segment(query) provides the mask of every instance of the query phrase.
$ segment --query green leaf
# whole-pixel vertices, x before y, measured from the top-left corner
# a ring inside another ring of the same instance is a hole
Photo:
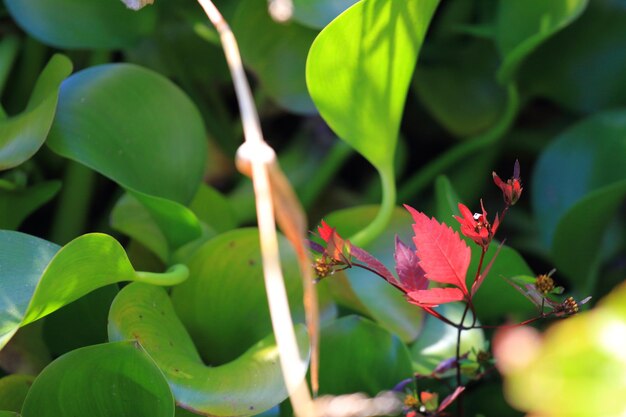
[[[257,414],[270,408],[287,398],[279,363],[277,349],[272,336],[267,337],[254,345],[233,360],[220,366],[205,366],[190,336],[178,317],[166,292],[161,288],[139,283],[135,283],[125,287],[118,295],[111,308],[109,319],[109,337],[113,340],[136,339],[150,355],[167,379],[178,404],[187,409],[204,414],[218,416],[245,416]],[[308,341],[303,327],[298,327],[298,337],[301,357],[307,357]],[[227,319],[225,324],[242,332],[237,323]],[[301,376],[305,376],[306,364],[302,363]],[[249,289],[239,289],[243,297]],[[206,325],[221,319],[214,317]],[[212,342],[219,343],[219,335]]]
[[[234,209],[229,200],[222,194],[212,187],[205,184],[202,184],[190,204],[190,209],[195,213],[197,217],[211,228],[219,233],[228,231],[237,227],[237,221]]]
[[[0,411],[0,417],[22,417],[18,413],[10,411]]]
[[[202,181],[207,152],[205,133],[201,117],[194,105],[184,93],[170,81],[155,72],[130,64],[109,64],[86,69],[75,74],[62,84],[57,115],[47,144],[56,152],[89,167],[113,180],[130,192],[144,204],[159,225],[171,248],[175,248],[202,235],[200,224],[184,205],[191,201]]]
[[[605,109],[615,108],[626,104],[626,86],[620,79],[626,64],[626,48],[623,48],[623,41],[626,36],[626,10],[621,2],[610,0],[593,0],[583,15],[576,21],[549,40],[532,54],[520,70],[520,82],[527,94],[547,98],[570,110],[583,113],[589,113]]]
[[[439,363],[446,359],[455,357],[456,353],[457,329],[428,314],[421,332],[416,341],[410,346],[410,350],[413,363],[413,371],[426,375],[432,373]],[[463,331],[461,337],[461,355],[467,352],[485,350],[485,337],[482,329],[474,329],[467,331]],[[436,310],[445,317],[455,323],[459,323],[463,314],[464,306],[455,303],[443,305]],[[469,312],[463,323],[468,326],[472,324],[473,318]]]
[[[146,10],[138,14],[128,9],[119,1],[81,0],[31,0],[27,3],[20,0],[6,0],[5,3],[9,12],[18,24],[30,35],[48,45],[64,49],[117,49],[129,46],[136,42],[143,36],[148,34],[154,29],[156,21],[156,13],[152,10]]]
[[[524,60],[529,55],[543,42],[578,18],[586,8],[588,0],[500,0],[495,26],[495,40],[504,60],[499,71],[498,78],[504,85],[512,81],[519,66]]]
[[[4,410],[17,412],[21,411],[24,400],[35,378],[34,376],[26,375],[13,374],[0,379],[0,409]]]
[[[293,0],[294,9],[293,20],[294,20],[306,26],[316,29],[322,29],[340,14],[351,6],[357,2],[357,0]]]
[[[333,322],[321,330],[320,343],[320,394],[351,394],[357,392],[364,392],[370,396],[374,396],[384,390],[391,390],[396,384],[412,375],[409,353],[406,347],[399,338],[378,325],[364,318],[357,316],[346,316]]]
[[[327,278],[331,287],[335,286],[348,285],[349,288],[340,291],[351,291],[356,297],[358,304],[348,306],[360,312],[365,307],[365,313],[389,331],[397,335],[405,342],[413,341],[417,336],[422,325],[423,313],[421,309],[407,302],[402,293],[378,276],[366,270],[359,268],[351,268],[343,271],[349,282],[342,281],[333,276]],[[382,235],[364,248],[383,263],[389,270],[393,271],[394,260],[393,255],[395,249],[394,242],[396,233],[407,244],[412,243],[411,217],[403,208],[396,208],[390,224]],[[325,217],[325,221],[343,237],[347,236],[369,222],[374,217],[377,210],[377,206],[361,206],[334,212]]]
[[[544,149],[535,166],[530,187],[533,208],[543,242],[546,247],[554,247],[554,238],[559,222],[573,206],[589,193],[595,190],[626,179],[626,110],[615,110],[596,114],[579,122],[555,138],[549,146]],[[587,221],[576,226],[582,228],[592,228],[596,225]]]
[[[172,394],[165,379],[150,357],[134,342],[121,342],[91,346],[75,350],[64,355],[53,362],[37,377],[28,394],[22,410],[23,417],[91,416],[96,417],[124,416],[147,417],[173,417],[175,408]]]
[[[552,249],[552,253],[555,265],[560,271],[570,277],[576,286],[587,293],[591,292],[595,283],[596,276],[603,247],[602,240],[613,217],[617,210],[626,198],[626,177],[625,179],[593,191],[587,195],[568,210],[560,220],[556,228]]]
[[[307,61],[307,85],[312,98],[321,115],[338,136],[352,146],[378,169],[388,169],[392,166],[400,122],[407,92],[420,48],[431,18],[438,4],[438,0],[409,0],[403,1],[365,0],[356,4],[329,24],[318,36],[311,47]]]
[[[307,53],[318,32],[294,23],[283,24],[275,22],[268,14],[267,2],[263,0],[245,0],[240,2],[233,23],[233,30],[237,37],[244,62],[255,71],[268,95],[282,107],[289,111],[305,114],[316,114],[316,109],[308,93],[305,80],[305,66]]]
[[[258,229],[237,229],[217,236],[204,244],[193,253],[186,263],[190,270],[190,277],[186,282],[172,289],[172,301],[177,313],[193,338],[200,353],[208,364],[216,365],[232,360],[240,355],[250,346],[263,338],[272,331],[264,283]],[[286,287],[296,321],[303,320],[301,278],[296,256],[289,243],[281,236],[280,243],[280,251]]]
[[[36,184],[26,188],[18,188],[14,184],[0,180],[0,229],[17,229],[24,220],[32,213],[50,200],[57,194],[61,187],[60,181],[48,181]]]
[[[43,144],[46,139],[54,118],[61,82],[72,72],[72,62],[62,54],[56,54],[50,60],[40,75],[25,109],[22,113],[12,117],[4,119],[0,116],[0,171],[17,166],[32,157]]]
[[[107,319],[110,306],[118,291],[117,285],[108,285],[97,289],[47,316],[43,322],[43,337],[52,354],[56,357],[72,350],[85,346],[103,343],[107,341]]]
[[[18,232],[0,231],[0,263],[3,267],[0,272],[0,347],[4,346],[19,328],[57,310],[63,306],[98,288],[117,282],[138,280],[163,285],[175,285],[187,277],[187,268],[178,264],[167,273],[160,274],[135,271],[120,244],[110,236],[96,233],[81,236],[61,248],[54,244],[41,239]]]

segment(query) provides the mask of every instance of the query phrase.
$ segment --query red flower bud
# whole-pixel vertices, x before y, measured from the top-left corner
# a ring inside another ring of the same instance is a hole
[[[500,177],[494,172],[492,173],[494,182],[502,191],[504,200],[507,206],[514,205],[519,199],[521,195],[522,190],[520,178],[520,169],[519,162],[520,161],[516,160],[514,168],[514,173],[512,178],[508,179],[506,183],[500,179]]]

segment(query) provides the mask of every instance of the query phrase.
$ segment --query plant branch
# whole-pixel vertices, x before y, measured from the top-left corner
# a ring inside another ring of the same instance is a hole
[[[278,241],[272,194],[271,169],[279,172],[275,151],[264,142],[259,119],[249,85],[246,79],[237,43],[233,33],[219,11],[210,0],[198,0],[208,17],[219,33],[221,42],[232,77],[240,109],[245,139],[245,143],[237,150],[237,165],[239,170],[252,177],[256,203],[257,218],[259,230],[265,283],[272,324],[279,352],[280,362],[285,382],[295,414],[300,417],[314,417],[314,406],[305,380],[301,380],[302,359],[300,355],[288,303],[287,296],[280,264]],[[314,351],[318,348],[313,346]]]

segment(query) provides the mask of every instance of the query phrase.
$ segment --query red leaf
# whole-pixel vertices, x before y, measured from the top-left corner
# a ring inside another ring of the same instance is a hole
[[[427,290],[429,283],[425,276],[425,272],[419,264],[419,260],[414,251],[400,240],[398,236],[396,236],[394,257],[395,261],[395,268],[399,278],[399,283],[405,292],[421,290]]]
[[[465,390],[465,386],[458,386],[453,393],[449,395],[443,400],[438,409],[437,412],[440,412],[444,410]]]
[[[366,267],[379,275],[392,284],[395,285],[397,281],[391,272],[379,261],[372,255],[363,249],[353,245],[350,248],[352,257],[358,261],[361,265]]]
[[[438,222],[435,218],[430,218],[409,206],[404,207],[410,212],[415,222],[413,228],[415,235],[413,239],[417,250],[417,255],[420,260],[420,265],[426,273],[426,278],[430,280],[457,286],[469,299],[469,295],[465,280],[471,257],[471,250],[455,231],[448,226]]]
[[[349,263],[349,256],[346,256],[346,251],[349,255],[350,249],[350,243],[341,238],[334,228],[331,227],[322,219],[321,224],[318,228],[318,232],[320,236],[326,243],[326,254],[336,261],[343,263]]]
[[[407,295],[408,301],[419,306],[425,306],[434,307],[440,304],[463,300],[465,297],[464,293],[459,288],[433,288],[428,290],[421,290],[408,292]]]

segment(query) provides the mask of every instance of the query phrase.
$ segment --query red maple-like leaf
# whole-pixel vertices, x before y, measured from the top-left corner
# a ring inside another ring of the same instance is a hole
[[[413,238],[416,248],[416,255],[419,259],[419,264],[425,273],[425,277],[429,280],[451,285],[457,288],[435,288],[428,290],[414,291],[406,294],[412,303],[424,306],[433,306],[444,303],[466,299],[469,300],[470,296],[466,283],[466,275],[471,259],[471,250],[455,231],[448,226],[439,222],[435,219],[431,218],[409,206],[404,206],[411,214],[414,221],[413,229],[416,234]]]
[[[416,255],[414,250],[401,241],[399,237],[396,235],[394,256],[395,262],[395,267],[398,277],[398,282],[403,291],[407,293],[414,291],[425,290],[428,288],[429,282],[425,277],[425,273],[419,263],[419,259]]]

